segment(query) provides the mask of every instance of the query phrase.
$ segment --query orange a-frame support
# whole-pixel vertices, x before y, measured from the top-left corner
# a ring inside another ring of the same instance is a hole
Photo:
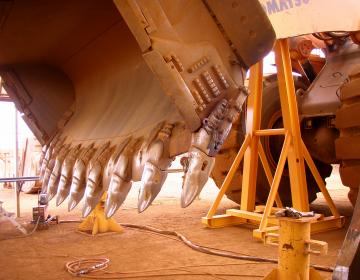
[[[275,210],[284,207],[277,192],[286,161],[288,162],[292,200],[293,207],[300,211],[309,211],[309,205],[305,169],[305,160],[312,173],[333,215],[325,218],[322,214],[311,225],[311,232],[319,232],[342,227],[344,223],[344,217],[340,216],[338,211],[308,151],[301,138],[300,125],[290,58],[288,40],[283,38],[275,43],[275,56],[278,75],[279,90],[284,128],[278,129],[260,129],[263,82],[263,66],[262,61],[251,67],[250,72],[249,96],[247,106],[246,134],[245,139],[224,181],[216,198],[206,216],[202,218],[202,222],[209,227],[220,227],[248,223],[260,226],[253,233],[254,237],[264,238],[266,232],[278,230],[278,220],[271,217]],[[242,159],[244,159],[242,185],[242,191],[240,209],[228,209],[224,215],[214,215]],[[285,138],[275,173],[272,174],[260,140],[260,136],[271,136],[284,134]],[[263,166],[270,186],[270,191],[265,205],[255,206],[256,185],[258,161],[258,156]],[[275,201],[277,207],[273,207]]]

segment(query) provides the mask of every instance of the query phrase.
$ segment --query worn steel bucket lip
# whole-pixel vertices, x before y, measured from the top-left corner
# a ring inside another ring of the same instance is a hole
[[[121,204],[111,203],[111,206],[109,201],[108,203],[108,199],[105,204],[105,216],[107,219],[112,217],[121,206]]]
[[[106,218],[111,218],[122,205],[125,200],[125,199],[120,203],[114,203],[116,202],[110,203],[109,200],[106,200],[105,207],[105,214]]]
[[[159,193],[161,189],[161,185],[158,191],[155,191],[155,193],[150,193],[150,195],[148,195],[144,192],[148,191],[148,190],[144,188],[145,183],[143,182],[142,181],[139,191],[138,200],[138,204],[137,209],[138,207],[138,213],[141,213],[145,211],[152,203],[155,199]],[[142,199],[142,196],[146,197],[144,198],[146,199]]]
[[[55,195],[57,196],[56,199],[56,206],[60,206],[66,199],[69,195],[69,193],[68,193],[65,195],[61,194],[61,192],[59,192]]]
[[[80,202],[83,198],[83,194],[77,193],[75,198],[75,195],[70,194],[68,202],[68,210],[69,212],[73,210]]]
[[[48,192],[47,195],[47,200],[50,201],[55,197],[56,193],[56,192],[51,191],[53,192]]]
[[[104,193],[104,191],[99,191],[95,193],[95,194],[87,196],[85,194],[83,210],[82,209],[82,214],[83,218],[86,218],[95,208],[97,204],[101,202],[101,198]]]
[[[140,201],[142,202],[140,203],[139,201],[138,206],[138,213],[142,213],[143,212],[150,206],[152,202],[155,198],[147,200]]]
[[[56,206],[58,206],[62,204],[65,200],[65,199],[69,197],[71,188],[71,183],[69,183],[66,179],[65,183],[66,184],[62,183],[61,177],[60,179],[58,189],[56,195],[57,196],[56,201]]]
[[[105,204],[105,216],[108,218],[112,217],[115,213],[123,204],[130,190],[131,186],[130,186],[129,190],[125,195],[125,196],[122,194],[116,194],[116,195],[108,193],[108,195]],[[116,198],[117,202],[114,202],[114,195]],[[117,198],[121,197],[120,198],[120,199]],[[120,204],[119,202],[120,200]]]
[[[149,174],[146,170],[146,167],[145,168],[143,174],[138,197],[138,212],[141,213],[145,211],[153,202],[160,192],[165,181],[167,177],[167,172],[161,169],[155,165],[150,162],[148,162],[144,165],[149,167],[150,172],[150,177],[147,177]],[[158,180],[154,179],[157,178]],[[155,174],[154,172],[155,169]]]
[[[98,203],[100,203],[101,199],[102,196],[104,192],[101,186],[95,185],[94,186],[94,182],[89,182],[91,180],[89,180],[86,186],[85,189],[83,197],[84,197],[84,205],[82,210],[82,214],[83,218],[86,218],[95,208]]]
[[[182,208],[186,208],[192,204],[192,203],[199,194],[201,192],[202,188],[199,190],[197,187],[196,191],[191,193],[190,200],[186,198],[190,197],[188,196],[185,197],[185,196],[184,188],[181,194],[181,206]]]

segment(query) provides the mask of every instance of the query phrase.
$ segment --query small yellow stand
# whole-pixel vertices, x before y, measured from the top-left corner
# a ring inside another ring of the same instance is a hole
[[[101,201],[97,204],[95,208],[87,218],[79,225],[78,230],[84,232],[91,232],[92,235],[95,235],[99,233],[112,232],[117,232],[119,233],[123,231],[122,227],[112,218],[108,219],[106,219],[104,211],[104,206],[107,193],[104,193],[104,194],[101,199]]]
[[[284,128],[278,129],[260,129],[263,81],[262,61],[251,67],[250,72],[250,82],[249,86],[250,94],[247,105],[246,135],[243,143],[222,185],[216,198],[208,212],[207,216],[202,218],[202,222],[209,227],[221,227],[240,224],[254,224],[260,227],[253,232],[254,237],[262,239],[267,232],[273,232],[278,230],[278,220],[269,216],[283,206],[278,193],[279,185],[286,161],[288,162],[292,200],[293,207],[299,211],[309,211],[309,206],[305,170],[305,160],[312,173],[333,215],[329,217],[319,216],[318,220],[311,222],[311,232],[317,232],[340,228],[344,225],[344,218],[339,213],[325,186],[324,182],[315,165],[306,147],[301,138],[300,125],[288,42],[286,38],[276,41],[275,48],[275,56],[278,74],[279,91]],[[228,209],[225,215],[214,215],[242,159],[244,158],[241,201],[240,209]],[[271,136],[274,135],[284,135],[285,139],[279,159],[275,174],[273,175],[260,140],[260,136]],[[255,206],[256,184],[258,161],[259,156],[270,186],[270,190],[266,205]],[[274,207],[275,201],[278,208]]]
[[[326,242],[310,239],[310,225],[314,218],[303,218],[299,219],[287,218],[278,218],[280,227],[279,234],[267,234],[265,237],[265,243],[278,246],[278,267],[270,272],[263,280],[287,280],[291,279],[308,280],[321,280],[323,279],[319,273],[314,269],[310,267],[310,254],[321,255],[327,255],[328,244]],[[310,247],[318,247],[317,251]]]

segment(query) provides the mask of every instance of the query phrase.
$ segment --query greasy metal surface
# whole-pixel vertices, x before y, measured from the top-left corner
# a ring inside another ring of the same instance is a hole
[[[348,76],[360,62],[360,46],[354,44],[350,42],[346,42],[348,43],[333,53],[329,53],[325,66],[312,84],[302,96],[298,98],[299,110],[301,116],[304,117],[335,115],[336,111],[340,107],[339,93],[339,89],[342,84],[347,78]]]
[[[302,129],[302,138],[312,157],[322,162],[329,164],[333,164],[338,162],[336,157],[335,150],[335,141],[339,136],[339,131],[333,127],[329,127],[327,118],[312,118],[312,127],[308,129]]]
[[[359,112],[358,107],[359,109],[360,84],[360,70],[359,65],[351,74],[345,83],[341,86],[339,95],[341,102],[341,106],[336,113],[336,120],[335,124],[340,132],[340,136],[335,143],[335,148],[337,157],[340,161],[340,174],[343,184],[350,188],[348,195],[350,202],[355,205],[356,198],[360,183],[360,179],[359,175],[360,167],[359,129],[360,125]]]
[[[221,28],[224,36],[228,39],[240,63],[247,68],[254,64],[264,57],[273,47],[275,36],[274,30],[269,20],[259,2],[251,0],[220,1],[216,0],[204,0],[204,2],[213,14]]]
[[[194,132],[200,128],[202,119],[207,117],[221,99],[231,96],[243,82],[244,72],[227,40],[205,6],[201,1],[153,1],[130,0],[126,1],[115,1],[119,10],[133,33],[143,51],[143,57],[160,82],[162,88],[175,104],[190,130]],[[236,14],[228,15],[234,20],[239,16]],[[147,45],[149,40],[151,43],[151,48]],[[128,13],[131,6],[132,12]],[[150,39],[145,40],[146,36]]]

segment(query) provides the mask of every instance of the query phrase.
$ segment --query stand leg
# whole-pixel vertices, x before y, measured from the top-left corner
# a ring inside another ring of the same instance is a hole
[[[258,158],[258,146],[259,136],[255,135],[255,131],[260,130],[261,118],[262,97],[263,79],[263,64],[261,60],[260,62],[250,68],[250,79],[249,83],[250,96],[248,97],[247,108],[246,133],[250,135],[251,141],[249,147],[245,153],[244,158],[243,176],[242,185],[241,205],[240,206],[241,210],[253,211],[255,207],[256,185]]]
[[[300,211],[309,211],[309,206],[307,189],[305,169],[303,153],[302,153],[300,125],[296,99],[294,82],[292,74],[291,60],[290,58],[288,40],[286,39],[281,39],[276,42],[275,47],[275,57],[278,74],[279,89],[284,128],[289,131],[292,137],[292,141],[288,156],[288,162],[290,178],[291,190],[293,207]]]

